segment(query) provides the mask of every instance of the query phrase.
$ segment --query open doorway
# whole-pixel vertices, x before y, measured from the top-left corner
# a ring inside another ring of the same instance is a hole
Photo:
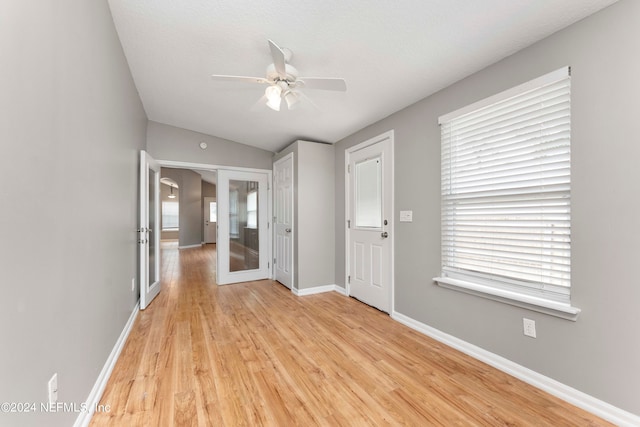
[[[178,242],[177,249],[186,249],[195,247],[212,246],[216,253],[216,280],[218,284],[223,284],[272,278],[270,221],[272,208],[270,186],[272,175],[271,170],[227,167],[170,161],[158,161],[162,167],[162,176],[176,182],[179,196],[178,205],[179,211]],[[224,194],[220,195],[221,190],[219,180],[226,182]]]

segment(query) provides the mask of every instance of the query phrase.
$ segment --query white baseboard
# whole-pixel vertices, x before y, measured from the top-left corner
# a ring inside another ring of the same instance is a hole
[[[335,286],[334,291],[335,291],[344,296],[348,296],[347,292],[345,288],[337,285],[333,285]]]
[[[87,411],[80,413],[74,424],[74,427],[87,427],[91,420],[97,406],[98,405],[110,376],[132,328],[139,311],[139,302],[134,308],[125,326],[109,356],[93,387],[86,401]]]
[[[438,341],[458,350],[476,359],[481,361],[572,404],[619,426],[640,426],[640,416],[633,414],[543,375],[502,357],[434,328],[394,311],[390,316],[395,320]]]
[[[297,296],[304,296],[322,293],[335,291],[338,286],[334,284],[326,285],[313,287],[309,288],[299,289],[292,288],[292,292]]]
[[[179,246],[178,249],[185,249],[194,248],[198,248],[202,247],[202,244],[197,244],[193,245]]]

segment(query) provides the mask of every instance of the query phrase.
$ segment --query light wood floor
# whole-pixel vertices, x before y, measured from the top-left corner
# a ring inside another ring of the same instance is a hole
[[[388,316],[353,299],[334,293],[297,297],[276,282],[263,281],[217,287],[215,283],[215,246],[178,251],[175,246],[163,249],[163,290],[147,310],[140,313],[106,388],[101,404],[111,406],[111,411],[94,415],[91,426],[341,426],[407,425],[412,426],[450,425],[467,426],[600,426],[609,424],[585,412],[395,322]]]

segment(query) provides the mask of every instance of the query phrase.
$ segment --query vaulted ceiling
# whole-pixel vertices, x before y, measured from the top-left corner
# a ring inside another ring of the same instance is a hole
[[[274,151],[278,151],[296,139],[333,143],[611,4],[617,0],[433,0],[271,0],[263,1],[223,0],[109,0],[115,24],[136,85],[149,119],[155,121]],[[213,81],[210,76],[216,74],[265,77],[267,65],[272,63],[267,39],[293,51],[291,62],[301,75],[313,77],[340,77],[346,80],[347,92],[339,92],[305,89],[301,106],[294,110],[273,111],[265,106],[265,84]]]

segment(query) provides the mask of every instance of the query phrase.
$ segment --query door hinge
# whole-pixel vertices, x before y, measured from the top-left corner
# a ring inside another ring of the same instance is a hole
[[[274,257],[273,261],[274,267],[276,264],[276,260]]]
[[[351,220],[347,220],[347,225],[350,230],[351,227]]]
[[[351,169],[350,165],[351,167],[350,163],[347,167],[347,173],[350,173]]]
[[[348,277],[348,281],[347,281],[350,285],[350,274]]]
[[[268,261],[268,269],[270,269],[270,264]]]

